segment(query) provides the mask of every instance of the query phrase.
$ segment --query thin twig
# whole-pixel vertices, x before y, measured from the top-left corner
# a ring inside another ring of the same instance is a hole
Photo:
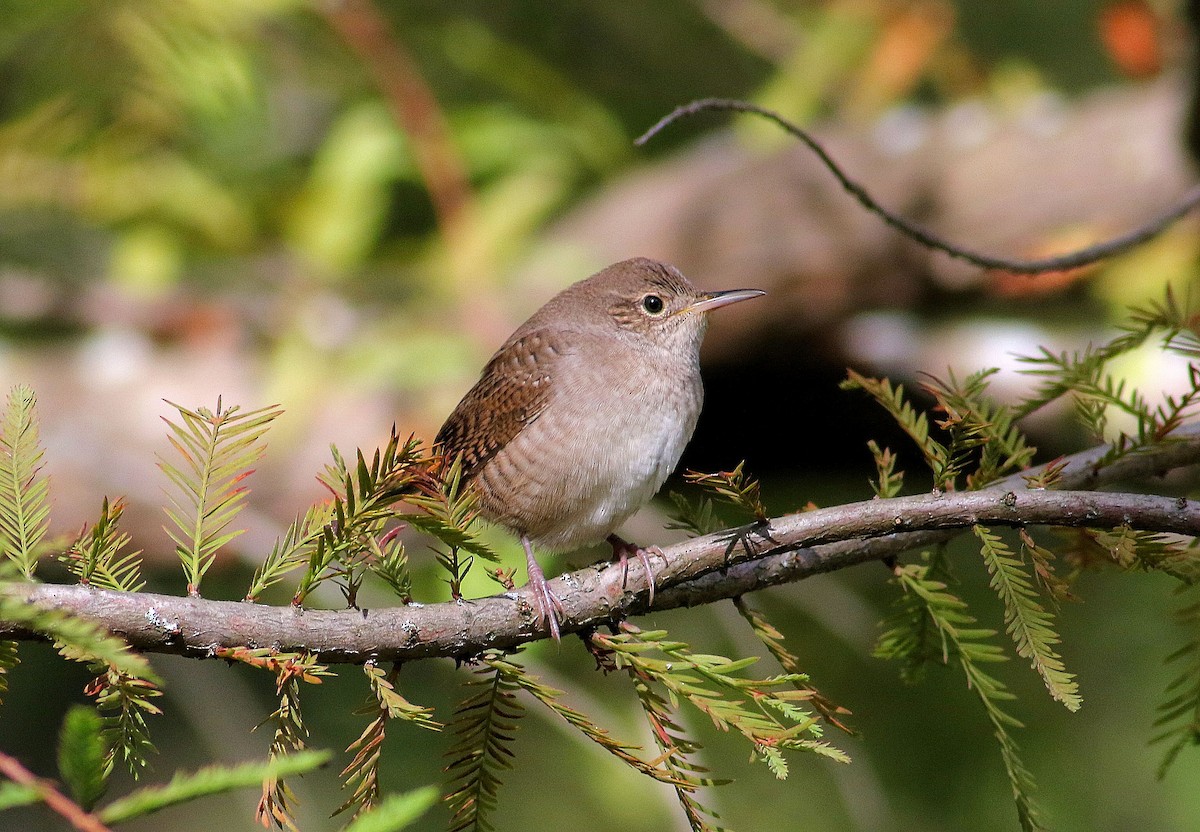
[[[57,790],[52,782],[39,778],[27,769],[15,758],[0,751],[0,774],[15,783],[29,787],[37,791],[47,806],[81,832],[112,832],[96,816],[88,812]]]
[[[831,172],[845,190],[870,212],[876,214],[888,225],[926,247],[984,268],[999,269],[1021,274],[1037,274],[1060,271],[1089,265],[1132,249],[1156,237],[1200,204],[1200,186],[1193,187],[1171,208],[1158,217],[1131,231],[1103,242],[1061,255],[1031,260],[1017,260],[980,253],[951,242],[932,231],[889,210],[874,199],[863,185],[850,177],[832,158],[822,145],[808,132],[771,110],[745,101],[709,98],[695,101],[678,107],[635,140],[635,144],[641,146],[674,122],[704,111],[730,111],[755,114],[771,121],[807,146]]]

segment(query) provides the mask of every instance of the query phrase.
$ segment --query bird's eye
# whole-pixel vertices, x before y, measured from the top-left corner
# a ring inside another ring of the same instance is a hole
[[[649,294],[643,298],[641,304],[643,309],[649,314],[654,315],[658,315],[662,313],[665,307],[663,299],[659,296],[654,294]]]

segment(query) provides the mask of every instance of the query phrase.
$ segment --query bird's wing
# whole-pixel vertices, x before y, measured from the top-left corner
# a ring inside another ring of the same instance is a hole
[[[471,479],[498,452],[526,426],[538,418],[550,401],[553,367],[567,352],[561,338],[542,330],[526,334],[509,342],[496,353],[485,367],[479,380],[463,398],[438,432],[435,442],[449,463],[461,454],[464,478]]]

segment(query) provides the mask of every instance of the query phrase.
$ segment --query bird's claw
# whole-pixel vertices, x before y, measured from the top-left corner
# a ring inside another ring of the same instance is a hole
[[[633,554],[638,560],[644,570],[648,586],[648,605],[653,605],[655,594],[655,577],[649,555],[654,554],[661,558],[666,558],[658,546],[640,547],[613,534],[607,539],[619,561],[622,571],[622,587],[627,586],[628,572],[628,555]]]

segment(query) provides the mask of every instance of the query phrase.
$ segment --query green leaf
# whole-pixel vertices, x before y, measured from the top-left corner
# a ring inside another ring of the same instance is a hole
[[[0,436],[0,549],[19,568],[26,578],[33,578],[39,554],[39,546],[48,529],[48,479],[41,475],[43,452],[40,444],[36,416],[36,398],[31,388],[25,385],[18,385],[11,390]]]
[[[102,720],[94,708],[77,705],[68,710],[60,730],[58,750],[58,765],[60,776],[69,789],[76,802],[88,812],[103,795],[107,787],[107,767],[105,763],[106,752],[101,734]]]
[[[976,525],[973,530],[981,543],[981,551],[991,578],[990,584],[1003,604],[1007,630],[1015,643],[1017,655],[1030,660],[1032,667],[1042,677],[1051,696],[1072,711],[1077,711],[1082,703],[1074,676],[1068,672],[1054,646],[1062,641],[1054,629],[1054,616],[1039,603],[1033,580],[1022,562],[1002,538],[981,525]]]
[[[358,817],[344,828],[343,832],[396,832],[409,826],[428,811],[437,802],[438,794],[436,787],[428,786],[404,794],[388,796],[370,811]]]
[[[284,755],[265,762],[246,763],[233,766],[209,766],[192,773],[178,773],[165,785],[142,788],[105,806],[97,815],[104,824],[113,825],[150,814],[165,808],[206,796],[223,793],[236,789],[260,786],[264,780],[309,772],[327,763],[332,755],[326,751],[307,750]]]

